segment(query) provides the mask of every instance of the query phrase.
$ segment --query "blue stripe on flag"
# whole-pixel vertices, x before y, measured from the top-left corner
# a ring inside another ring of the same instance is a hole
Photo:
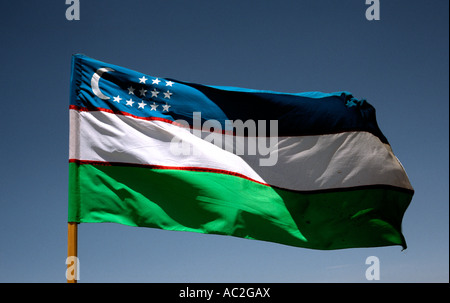
[[[78,83],[71,87],[79,91],[72,91],[71,105],[90,110],[103,109],[130,114],[134,116],[146,118],[150,117],[166,119],[171,121],[182,119],[193,125],[193,112],[201,112],[202,121],[215,119],[220,122],[224,131],[226,127],[226,120],[236,121],[259,120],[278,120],[278,136],[295,136],[328,134],[352,131],[364,131],[372,133],[385,143],[389,143],[377,125],[374,107],[364,100],[358,100],[348,92],[325,93],[317,92],[295,93],[285,93],[230,87],[210,86],[151,76],[118,66],[102,62],[83,55],[73,55],[72,83]],[[94,90],[97,83],[98,90]]]

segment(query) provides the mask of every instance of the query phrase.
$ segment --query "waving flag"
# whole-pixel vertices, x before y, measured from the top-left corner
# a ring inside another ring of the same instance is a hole
[[[326,93],[314,92],[292,94],[231,87],[208,86],[149,75],[92,59],[83,55],[73,55],[72,62],[70,113],[69,199],[68,222],[112,222],[135,226],[235,236],[315,249],[333,249],[395,245],[407,246],[401,231],[402,218],[413,196],[413,189],[403,168],[377,124],[374,109],[367,101],[355,99],[349,92]]]

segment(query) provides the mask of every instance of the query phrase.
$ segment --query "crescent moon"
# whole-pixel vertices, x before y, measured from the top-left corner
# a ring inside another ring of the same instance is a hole
[[[107,72],[114,71],[113,69],[109,68],[99,68],[94,74],[91,79],[91,88],[94,94],[98,97],[103,100],[107,100],[111,98],[107,96],[102,93],[99,88],[99,81],[103,73]]]

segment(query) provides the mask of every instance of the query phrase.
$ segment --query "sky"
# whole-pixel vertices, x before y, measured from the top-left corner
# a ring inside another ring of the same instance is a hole
[[[80,0],[80,20],[67,21],[65,0],[54,1],[9,1],[2,3],[0,13],[0,87],[2,107],[0,153],[2,161],[0,192],[0,282],[38,282],[65,283],[67,243],[69,114],[70,63],[72,54],[82,53],[93,58],[151,75],[210,85],[232,86],[292,93],[312,91],[330,92],[350,91],[358,98],[364,98],[376,108],[378,124],[405,168],[416,193],[404,217],[402,227],[408,246],[403,252],[400,246],[322,251],[233,237],[132,227],[110,223],[85,223],[78,226],[78,254],[80,262],[80,283],[115,282],[256,282],[317,282],[392,283],[449,282],[449,0],[380,0],[380,20],[367,21],[365,0],[228,1],[136,0]],[[366,258],[376,256],[380,262],[380,281],[366,280]]]

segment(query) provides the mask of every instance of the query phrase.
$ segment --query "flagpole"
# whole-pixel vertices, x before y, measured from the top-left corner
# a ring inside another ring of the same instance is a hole
[[[69,222],[68,225],[68,259],[67,269],[66,273],[67,283],[77,283],[78,270],[78,266],[77,249],[77,229],[78,223],[74,222]],[[73,268],[73,275],[68,275],[70,274],[68,273],[72,271]]]

